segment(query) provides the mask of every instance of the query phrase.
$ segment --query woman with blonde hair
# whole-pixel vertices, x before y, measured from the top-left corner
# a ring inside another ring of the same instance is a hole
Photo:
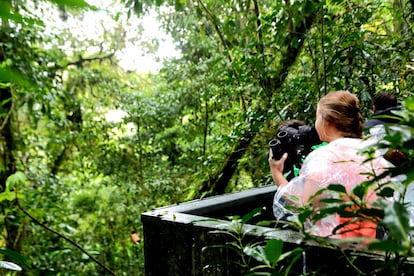
[[[269,157],[269,163],[273,179],[278,188],[274,201],[274,214],[278,215],[287,211],[279,202],[281,197],[291,204],[301,206],[307,203],[312,195],[319,190],[327,187],[331,184],[342,184],[349,195],[354,187],[372,177],[372,173],[379,174],[392,165],[382,157],[378,157],[366,162],[367,157],[359,153],[366,146],[362,138],[362,133],[364,126],[358,98],[348,91],[336,91],[329,93],[319,100],[317,107],[315,126],[321,140],[329,144],[319,148],[310,153],[305,160],[298,176],[289,181],[283,175],[284,162],[287,157],[286,152],[280,160],[274,160],[270,150]],[[332,233],[335,228],[347,220],[336,214],[324,218],[309,226],[312,234],[316,235],[336,238],[357,237],[367,237],[376,238],[376,224],[369,221],[362,221],[351,223],[337,233]],[[317,199],[313,198],[312,203],[317,210],[324,206],[318,200],[329,195],[322,193]],[[372,190],[366,198],[367,202],[373,202],[377,197]]]

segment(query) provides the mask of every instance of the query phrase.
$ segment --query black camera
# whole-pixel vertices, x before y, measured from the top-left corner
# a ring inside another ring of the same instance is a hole
[[[272,151],[273,159],[279,160],[284,153],[287,152],[288,156],[284,164],[284,169],[283,173],[291,172],[288,176],[289,179],[294,176],[294,167],[300,169],[304,158],[312,151],[312,147],[321,143],[319,136],[314,126],[305,125],[301,125],[297,127],[289,126],[283,126],[277,131],[276,138],[270,141],[269,145]]]

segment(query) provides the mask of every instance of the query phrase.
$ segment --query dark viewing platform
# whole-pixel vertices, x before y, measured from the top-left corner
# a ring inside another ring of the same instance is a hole
[[[226,230],[229,223],[228,216],[238,215],[241,217],[260,207],[262,211],[252,224],[243,224],[243,230],[248,231],[247,238],[254,240],[278,239],[283,241],[283,252],[289,251],[299,246],[304,249],[304,253],[291,269],[293,275],[319,273],[316,275],[357,275],[354,265],[366,273],[372,271],[379,266],[383,266],[383,256],[349,249],[342,251],[320,246],[311,242],[303,243],[301,234],[297,231],[280,229],[273,227],[266,227],[255,225],[255,221],[274,220],[272,209],[273,196],[276,191],[276,185],[271,185],[239,192],[195,200],[171,206],[159,208],[143,213],[141,217],[144,233],[145,275],[181,275],[242,275],[241,268],[232,262],[236,256],[232,250],[218,247],[209,247],[206,251],[206,246],[217,245],[223,245],[229,241],[229,236],[215,230]],[[389,271],[375,275],[390,275]],[[352,266],[347,259],[351,257],[353,261]],[[406,275],[414,275],[407,271]]]

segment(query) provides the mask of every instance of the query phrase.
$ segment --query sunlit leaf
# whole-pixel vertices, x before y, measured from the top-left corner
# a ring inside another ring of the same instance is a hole
[[[8,83],[20,85],[25,86],[30,86],[29,82],[27,80],[24,76],[23,74],[22,74],[18,71],[9,67],[0,67],[0,83]]]
[[[24,184],[27,180],[26,175],[22,172],[19,171],[11,175],[7,178],[6,183],[7,189],[11,190],[16,186]]]
[[[243,249],[243,253],[254,258],[256,260],[260,262],[264,262],[266,257],[265,256],[265,255],[263,247],[259,246],[256,247],[246,246]]]
[[[2,1],[1,4],[0,14],[0,18],[5,19],[11,20],[17,23],[22,21],[22,17],[20,14],[16,13],[11,13],[10,8],[10,4],[9,4],[6,2]]]
[[[413,96],[411,97],[410,97],[404,100],[403,105],[404,103],[404,105],[407,109],[408,110],[412,112],[414,111],[414,96]]]
[[[16,198],[16,194],[15,193],[8,190],[6,190],[0,193],[0,202],[7,200],[7,201],[11,201],[15,199]]]
[[[65,6],[69,8],[80,9],[86,9],[97,10],[99,9],[95,6],[88,4],[86,1],[82,0],[50,0],[50,2],[52,2],[60,6]]]
[[[22,269],[21,267],[16,264],[12,263],[13,262],[4,261],[0,261],[0,268],[2,268],[15,271],[21,271]]]

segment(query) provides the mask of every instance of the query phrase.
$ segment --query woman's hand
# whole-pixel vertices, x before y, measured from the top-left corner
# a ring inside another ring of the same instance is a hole
[[[281,158],[282,159],[278,160],[273,159],[273,153],[271,149],[269,151],[269,160],[268,160],[271,171],[278,171],[281,173],[283,173],[284,167],[284,163],[287,158],[287,153],[284,153]]]
[[[283,154],[280,160],[277,160],[273,159],[273,154],[271,148],[269,151],[269,158],[268,160],[273,179],[276,185],[279,186],[288,183],[287,179],[283,176],[284,164],[284,163],[287,158],[288,154],[286,153]]]

